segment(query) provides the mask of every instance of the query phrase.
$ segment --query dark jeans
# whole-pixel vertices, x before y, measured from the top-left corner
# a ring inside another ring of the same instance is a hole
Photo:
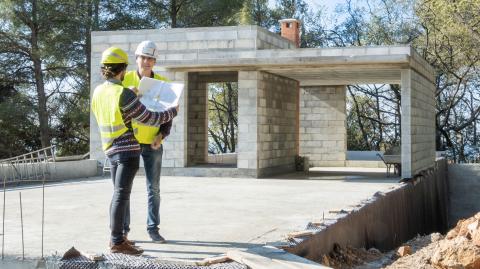
[[[146,144],[141,144],[141,155],[143,159],[145,172],[146,176],[146,181],[148,200],[147,231],[158,231],[158,227],[160,223],[160,192],[159,185],[160,187],[160,178],[162,162],[163,149],[163,145],[157,150],[152,149],[150,145]],[[128,203],[124,227],[124,232],[127,233],[129,232],[130,216],[129,204]]]
[[[130,195],[134,178],[139,166],[139,157],[132,157],[132,158],[116,160],[117,161],[111,161],[111,175],[114,186],[114,190],[110,206],[110,218],[111,240],[114,245],[123,242],[124,226],[127,210],[129,210]]]

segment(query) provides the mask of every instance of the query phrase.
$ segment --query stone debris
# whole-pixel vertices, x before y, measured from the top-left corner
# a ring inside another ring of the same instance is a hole
[[[407,246],[401,246],[397,251],[398,256],[403,257],[409,255],[413,254],[412,253],[412,250],[410,246],[406,245]]]
[[[62,259],[62,260],[66,260],[79,257],[81,256],[81,253],[76,249],[73,246],[63,254]]]
[[[315,233],[313,232],[315,231],[303,230],[305,231],[300,231],[289,233],[287,236],[287,238],[296,238],[300,237],[309,236]]]
[[[342,247],[334,243],[334,248],[332,252],[323,256],[319,262],[329,267],[345,269],[343,268],[370,269],[384,268],[393,269],[407,268],[424,269],[480,269],[480,212],[467,219],[460,220],[455,227],[444,236],[438,233],[434,233],[424,236],[418,236],[411,240],[405,243],[402,247],[383,254],[376,250],[366,250],[362,248]]]
[[[317,262],[329,267],[342,269],[347,268],[353,268],[366,262],[375,260],[382,256],[381,252],[374,248],[367,250],[363,248],[354,248],[349,246],[343,247],[335,243],[332,251],[327,255],[323,255],[321,260]]]
[[[230,258],[225,255],[221,255],[223,256],[218,256],[206,258],[201,261],[198,261],[194,263],[197,265],[202,266],[206,266],[214,264],[223,263],[230,261],[231,261]]]

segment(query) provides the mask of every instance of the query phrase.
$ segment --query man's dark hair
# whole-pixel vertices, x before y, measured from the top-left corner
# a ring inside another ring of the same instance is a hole
[[[112,78],[114,77],[127,68],[127,64],[123,63],[118,63],[120,64],[103,64],[101,68],[103,78],[106,79]]]

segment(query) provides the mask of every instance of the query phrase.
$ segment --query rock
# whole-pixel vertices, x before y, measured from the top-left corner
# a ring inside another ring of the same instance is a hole
[[[430,238],[431,242],[435,242],[439,241],[443,239],[443,236],[439,233],[432,233],[430,236]]]
[[[472,240],[474,245],[478,247],[480,247],[480,230],[478,230],[474,232],[472,236]]]
[[[480,220],[475,220],[474,222],[470,223],[467,227],[467,229],[470,235],[470,238],[472,238],[474,233],[479,230],[480,224]]]
[[[468,226],[476,221],[476,218],[472,217],[473,218],[459,220],[456,226],[451,230],[447,233],[446,238],[448,239],[452,239],[455,237],[459,236],[463,236],[467,237],[469,233],[469,231]]]
[[[469,229],[468,227],[472,224],[477,221],[475,218],[468,218],[470,219],[463,220],[463,221],[460,228],[457,236],[463,236],[468,238],[469,236]]]
[[[81,253],[72,246],[69,250],[66,251],[62,257],[62,260],[66,260],[78,257],[82,256],[81,255]]]
[[[457,236],[458,232],[457,230],[453,229],[451,230],[447,233],[447,234],[445,238],[449,240],[455,238]]]
[[[440,242],[439,246],[435,252],[430,260],[433,265],[442,268],[472,268],[470,269],[480,268],[480,248],[471,244],[470,240],[463,236],[459,236],[451,240],[444,240]]]
[[[412,250],[410,246],[406,245],[407,246],[401,246],[397,251],[398,256],[403,257],[409,255],[413,254],[412,253]]]
[[[477,213],[476,213],[474,217],[476,218],[474,219],[480,220],[480,212],[479,212]]]
[[[330,266],[330,261],[327,255],[324,254],[322,257],[322,264],[327,265],[325,266]]]
[[[377,255],[379,256],[383,254],[377,249],[372,247],[373,248],[371,248],[367,251],[371,254]]]

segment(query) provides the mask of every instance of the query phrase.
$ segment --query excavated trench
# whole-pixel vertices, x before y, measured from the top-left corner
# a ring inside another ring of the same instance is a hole
[[[377,192],[372,198],[351,210],[338,212],[337,218],[329,219],[316,223],[309,223],[306,227],[305,232],[296,237],[290,238],[289,245],[283,248],[292,253],[316,262],[321,262],[323,255],[329,255],[336,244],[342,247],[364,248],[368,249],[373,248],[386,252],[396,248],[419,234],[429,234],[435,232],[445,233],[448,228],[448,210],[449,194],[447,178],[447,163],[442,159],[435,162],[435,167],[424,172],[396,188],[386,192]]]

